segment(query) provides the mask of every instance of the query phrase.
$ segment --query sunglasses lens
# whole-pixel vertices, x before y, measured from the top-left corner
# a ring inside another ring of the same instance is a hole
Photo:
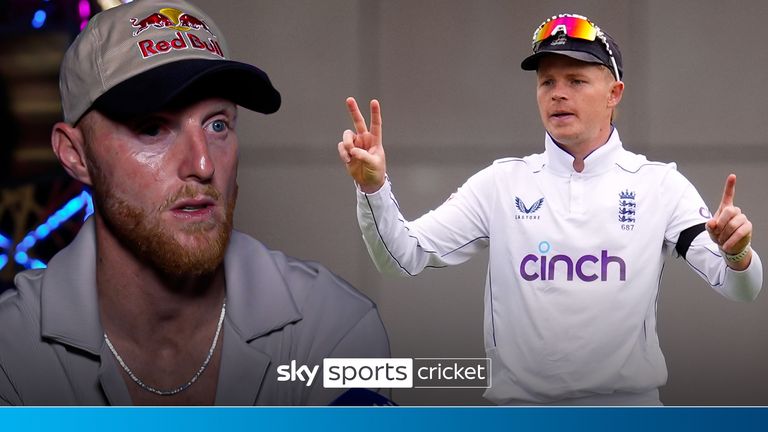
[[[573,16],[561,16],[544,23],[537,32],[534,38],[534,43],[539,42],[555,34],[564,32],[568,37],[592,41],[596,40],[597,30],[593,24],[584,18]]]

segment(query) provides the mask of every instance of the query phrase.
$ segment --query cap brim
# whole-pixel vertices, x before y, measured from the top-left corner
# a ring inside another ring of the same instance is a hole
[[[102,95],[93,103],[92,107],[109,116],[120,118],[127,118],[159,111],[180,99],[189,100],[211,97],[222,97],[248,109],[265,114],[275,113],[281,105],[281,94],[274,88],[267,75],[257,67],[236,61],[221,60],[190,59],[177,61],[156,67],[124,81],[112,88]]]
[[[579,60],[590,63],[604,64],[602,60],[592,54],[580,51],[560,50],[544,50],[544,49],[524,59],[521,63],[521,69],[532,71],[538,69],[538,64],[541,58],[545,56],[554,54],[567,56]]]

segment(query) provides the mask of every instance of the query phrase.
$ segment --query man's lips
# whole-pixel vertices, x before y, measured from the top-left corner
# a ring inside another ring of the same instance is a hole
[[[198,216],[203,216],[212,213],[217,203],[213,199],[205,197],[198,197],[200,198],[188,199],[183,199],[176,202],[170,209],[173,214],[184,217],[185,216],[191,217]]]
[[[571,117],[575,115],[573,112],[565,111],[557,111],[550,114],[551,119],[552,118],[559,119],[563,119]]]

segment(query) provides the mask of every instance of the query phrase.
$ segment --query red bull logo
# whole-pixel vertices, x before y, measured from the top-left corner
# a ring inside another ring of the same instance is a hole
[[[141,40],[137,44],[141,54],[144,59],[178,50],[191,49],[205,50],[219,57],[225,58],[220,45],[216,40],[215,36],[204,21],[194,16],[174,8],[164,8],[142,19],[136,18],[130,18],[131,26],[137,29],[133,32],[133,36],[137,36],[150,28],[165,29],[170,29],[175,31],[174,35],[167,38],[159,38]],[[191,30],[204,30],[214,37],[204,40],[192,33],[186,33]]]
[[[204,41],[193,34],[184,34],[180,32],[176,32],[175,37],[167,40],[155,40],[149,39],[138,42],[138,46],[141,52],[142,58],[146,59],[158,55],[165,54],[174,50],[194,49],[201,50],[205,50],[221,58],[225,58],[220,45],[216,40],[210,38],[206,41]]]
[[[192,15],[173,8],[164,8],[142,19],[134,18],[130,19],[131,25],[137,29],[133,32],[133,36],[137,36],[151,27],[162,29],[168,28],[173,30],[186,32],[192,30],[204,30],[213,35],[210,29],[204,21]]]

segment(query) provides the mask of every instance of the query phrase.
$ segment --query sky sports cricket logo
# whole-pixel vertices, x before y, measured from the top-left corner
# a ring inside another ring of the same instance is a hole
[[[491,361],[487,358],[327,358],[323,360],[322,382],[324,388],[489,388],[491,384]],[[309,387],[318,379],[319,365],[301,365],[293,359],[290,364],[277,366],[278,382],[302,382]]]

